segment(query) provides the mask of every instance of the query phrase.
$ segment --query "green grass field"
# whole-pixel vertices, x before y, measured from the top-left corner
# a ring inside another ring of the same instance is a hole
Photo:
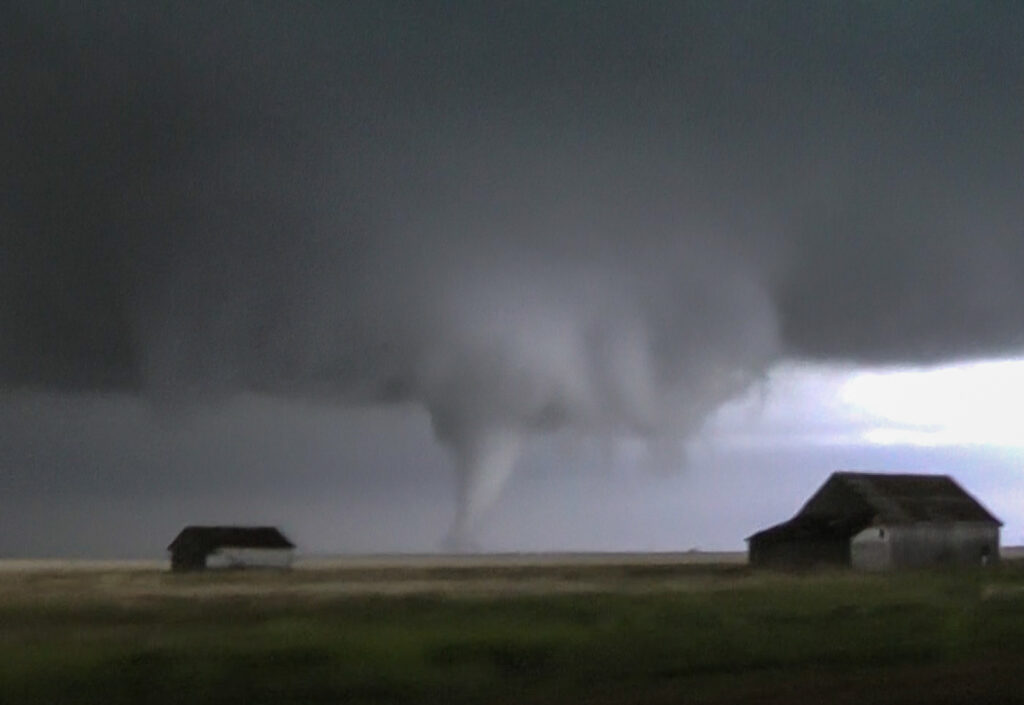
[[[429,566],[173,575],[156,571],[0,571],[0,703],[896,703],[1024,702],[1024,563],[1009,563],[984,572],[874,576],[845,572],[793,575],[761,574],[746,567],[643,562],[630,564]]]

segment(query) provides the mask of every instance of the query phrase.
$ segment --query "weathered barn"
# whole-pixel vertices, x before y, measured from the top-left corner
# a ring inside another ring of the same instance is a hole
[[[884,474],[838,472],[833,474],[792,519],[754,534],[748,538],[750,564],[758,566],[794,568],[822,565],[845,565],[868,570],[882,570],[943,565],[980,565],[998,561],[1000,522],[950,477],[938,475]]]
[[[199,570],[210,568],[288,568],[292,562],[294,546],[278,529],[271,527],[189,526],[180,532],[168,547],[171,554],[171,566],[174,571]]]

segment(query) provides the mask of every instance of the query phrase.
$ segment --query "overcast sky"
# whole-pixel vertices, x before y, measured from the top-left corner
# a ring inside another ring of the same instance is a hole
[[[0,555],[158,556],[183,523],[275,523],[308,551],[424,551],[452,545],[497,550],[741,548],[743,536],[788,516],[835,469],[951,473],[1006,522],[1005,542],[1024,542],[1024,362],[1024,7],[1014,2],[318,3],[134,3],[13,2],[0,8],[0,188]]]

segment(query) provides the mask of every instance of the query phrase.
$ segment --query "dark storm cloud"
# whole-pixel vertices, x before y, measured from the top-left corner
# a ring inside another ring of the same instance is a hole
[[[468,480],[462,491],[484,505],[511,464],[520,431],[574,426],[649,435],[689,428],[782,357],[912,362],[1019,352],[1024,345],[1024,197],[1020,194],[1024,169],[1024,11],[1015,3],[651,3],[647,4],[217,3],[122,3],[9,3],[0,13],[0,92],[4,102],[0,176],[0,383],[9,388],[142,391],[172,398],[249,391],[350,401],[411,401],[425,406],[468,477],[490,463],[489,481]]]

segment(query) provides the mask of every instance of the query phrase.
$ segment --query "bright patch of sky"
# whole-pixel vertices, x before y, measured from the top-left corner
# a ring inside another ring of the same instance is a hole
[[[1024,360],[1003,360],[944,366],[930,369],[857,373],[842,386],[841,395],[846,404],[862,410],[879,422],[864,433],[864,439],[871,443],[886,445],[962,446],[977,445],[1024,449]]]
[[[910,446],[940,447],[973,446],[1024,450],[1024,358],[946,365],[937,367],[865,370],[850,368],[788,364],[776,367],[759,387],[723,408],[707,425],[711,437],[727,443],[746,445],[779,444]]]

